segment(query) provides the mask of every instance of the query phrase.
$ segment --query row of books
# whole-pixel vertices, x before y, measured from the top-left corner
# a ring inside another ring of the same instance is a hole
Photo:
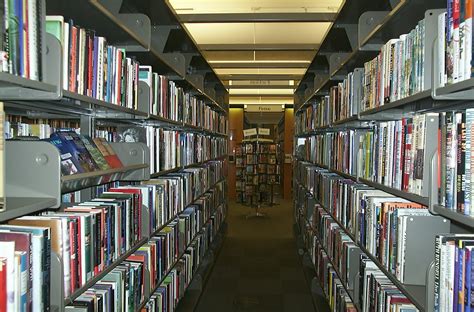
[[[37,0],[31,1],[7,1],[0,10],[0,14],[2,18],[2,22],[0,26],[0,32],[2,35],[0,42],[0,72],[4,72],[34,80],[42,80],[43,66],[41,60],[43,45],[41,18],[44,2]]]
[[[343,81],[331,88],[328,95],[322,97],[299,114],[297,114],[297,133],[314,130],[315,128],[327,126],[338,121],[344,120],[356,115],[361,112],[382,106],[387,103],[393,102],[415,94],[425,90],[425,49],[425,20],[421,20],[410,33],[402,35],[398,38],[389,40],[382,48],[378,56],[370,61],[365,63],[363,68],[357,68],[346,76]]]
[[[447,7],[447,11],[438,16],[438,52],[437,57],[439,61],[439,81],[441,86],[455,83],[472,78],[472,55],[473,51],[472,47],[473,43],[472,20],[473,17],[472,0],[446,0]]]
[[[41,119],[31,120],[18,116],[6,115],[5,121],[3,125],[4,132],[3,133],[5,139],[11,139],[17,137],[33,137],[41,139],[48,139],[53,133],[62,129],[73,129],[78,133],[80,126],[78,122],[74,122],[62,120],[55,120]]]
[[[227,140],[223,137],[215,137],[208,135],[177,130],[168,130],[151,126],[142,127],[130,126],[121,126],[114,128],[108,128],[104,130],[96,130],[96,136],[115,142],[138,142],[145,143],[150,149],[150,172],[151,174],[180,167],[192,165],[227,155]]]
[[[296,113],[295,116],[295,133],[299,134],[307,132],[314,130],[319,127],[323,127],[328,126],[331,120],[330,109],[330,100],[329,96],[322,96],[317,102],[310,105],[303,110]]]
[[[151,306],[161,311],[173,311],[178,299],[181,298],[194,273],[199,266],[204,256],[224,219],[225,210],[222,202],[217,206],[201,206],[189,207],[159,232],[152,236],[147,242],[93,286],[88,289],[70,304],[65,311],[137,311],[140,306],[142,311],[147,311]],[[137,267],[140,269],[137,275],[123,274],[124,268],[127,272]],[[144,296],[148,293],[152,293],[149,299]],[[180,295],[175,297],[179,290]]]
[[[42,33],[44,29],[60,42],[62,51],[62,88],[69,91],[130,108],[138,109],[138,82],[142,81],[150,87],[148,110],[152,114],[173,120],[182,121],[185,93],[188,98],[194,98],[166,77],[153,72],[152,67],[139,64],[134,57],[127,55],[125,49],[113,46],[108,43],[106,38],[96,34],[94,30],[84,28],[78,25],[71,19],[67,20],[62,16],[46,16],[46,21],[42,15],[44,2],[37,0],[7,2],[0,12],[4,22],[1,26],[2,39],[0,43],[0,72],[5,72],[35,80],[42,80],[44,46]],[[208,107],[204,103],[200,102],[200,106]]]
[[[184,111],[184,123],[190,125],[196,126],[212,131],[220,133],[227,133],[227,121],[225,116],[206,105],[204,101],[197,98],[187,93],[185,96]]]
[[[431,243],[434,239],[435,234],[444,231],[449,231],[449,223],[441,217],[431,215],[426,207],[414,203],[349,179],[345,179],[325,169],[305,164],[300,164],[299,171],[301,181],[308,189],[331,214],[334,218],[340,222],[362,247],[379,260],[382,265],[402,282],[412,284],[424,284],[425,278],[424,272],[420,274],[406,273],[410,266],[409,261],[414,253],[421,252],[425,256],[417,259],[419,268],[426,268],[431,261],[434,253]],[[423,240],[424,245],[415,250],[407,247],[407,242],[411,237],[419,235],[415,232],[412,226],[408,227],[408,223],[412,224],[413,222],[425,224]]]
[[[473,261],[472,252],[474,239],[474,235],[470,234],[441,234],[436,237],[435,246],[435,256],[434,305],[435,311],[471,311],[474,299],[472,295],[473,285]]]
[[[427,182],[430,173],[427,166],[438,147],[440,151],[440,169],[447,182],[440,182],[440,187],[442,202],[447,204],[450,209],[454,209],[456,202],[454,198],[457,194],[461,203],[458,209],[464,211],[464,196],[456,192],[456,181],[470,172],[470,164],[466,160],[466,149],[458,152],[457,133],[463,134],[464,142],[466,142],[467,132],[456,127],[466,127],[466,117],[471,110],[465,112],[431,113],[419,114],[400,120],[376,123],[369,129],[343,130],[318,134],[297,140],[300,157],[313,163],[323,165],[344,173],[359,177],[396,189],[426,197],[428,193],[429,186]],[[430,138],[441,138],[439,145],[429,143]],[[460,160],[458,177],[454,166],[458,159]],[[454,118],[457,114],[457,124]],[[460,158],[455,158],[459,152]],[[467,215],[469,210],[468,204]]]
[[[472,183],[474,183],[474,171],[472,161],[473,154],[472,150],[474,146],[471,142],[473,137],[473,125],[474,109],[468,109],[466,110],[451,111],[439,113],[438,142],[438,160],[439,164],[437,173],[438,177],[439,203],[447,208],[458,212],[461,214],[473,216],[474,212],[472,205],[474,202],[474,195]],[[429,146],[428,141],[425,145]]]
[[[113,187],[101,192],[99,197],[89,201],[66,206],[62,212],[47,211],[37,216],[26,216],[9,221],[7,225],[0,226],[0,239],[1,245],[0,258],[6,264],[6,279],[0,280],[8,297],[9,310],[20,311],[20,306],[32,306],[45,307],[49,305],[49,289],[51,252],[55,253],[62,261],[64,276],[64,293],[66,297],[75,292],[89,280],[103,271],[125,253],[136,246],[143,238],[148,237],[179,214],[181,219],[177,219],[177,225],[195,232],[210,216],[211,207],[215,207],[224,201],[225,197],[223,184],[207,185],[209,189],[206,193],[195,195],[204,184],[216,178],[206,178],[196,169],[145,182],[140,185],[132,185]],[[210,171],[210,168],[199,168],[203,172]],[[193,222],[187,221],[190,217],[194,217]],[[22,276],[21,280],[15,277]]]
[[[334,311],[413,311],[419,311],[410,301],[378,268],[361,250],[322,207],[316,204],[310,214],[300,212],[300,225],[305,231],[305,244],[310,254],[318,276],[331,308]],[[372,283],[373,278],[383,280],[383,287]],[[356,296],[358,290],[359,292],[358,302],[359,306],[357,310],[352,296]],[[357,277],[360,281],[358,288],[356,282]]]
[[[364,71],[361,110],[365,110],[383,106],[384,104],[396,101],[420,92],[425,90],[425,73],[424,69],[425,63],[425,51],[431,51],[425,44],[425,20],[421,20],[410,33],[401,35],[399,38],[392,39],[382,46],[382,48],[378,56],[372,60],[364,64]]]
[[[145,305],[142,311],[175,311],[180,301],[183,297],[198,269],[203,259],[211,244],[216,237],[225,218],[225,210],[223,205],[221,205],[203,228],[201,233],[193,241],[171,271],[151,296],[149,301]]]
[[[416,114],[411,118],[405,118],[397,121],[381,122],[375,125],[373,131],[368,131],[362,138],[361,173],[361,177],[387,186],[423,196],[427,196],[428,192],[428,182],[430,158],[436,151],[438,145],[429,143],[431,139],[438,138],[439,113]]]

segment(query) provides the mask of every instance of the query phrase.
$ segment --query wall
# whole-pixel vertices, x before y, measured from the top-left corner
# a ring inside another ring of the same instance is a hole
[[[229,133],[230,137],[229,148],[229,154],[234,154],[234,150],[236,146],[242,142],[243,137],[244,112],[243,108],[229,108]],[[228,183],[229,197],[232,201],[236,199],[236,188],[235,190],[236,182],[236,173],[235,162],[233,163],[229,163],[228,176]]]
[[[284,154],[288,154],[292,155],[293,153],[294,124],[294,111],[291,107],[285,110],[284,127]],[[284,163],[283,168],[283,195],[284,199],[289,200],[292,198],[292,188],[293,168],[293,164],[291,163],[288,164]]]

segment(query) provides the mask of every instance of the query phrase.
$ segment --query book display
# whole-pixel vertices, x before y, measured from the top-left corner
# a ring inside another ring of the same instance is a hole
[[[187,45],[186,51],[166,50],[167,41],[190,41],[185,32],[162,34],[155,15],[142,14],[132,3],[123,10],[121,0],[102,2],[79,1],[68,3],[61,1],[28,0],[24,1],[6,1],[0,12],[3,18],[0,45],[0,173],[0,311],[174,311],[188,289],[202,290],[203,278],[212,266],[215,254],[221,245],[227,211],[227,163],[228,93],[195,46]],[[160,6],[160,16],[168,16],[169,22],[178,24],[175,16],[164,2]],[[200,63],[199,72],[195,71],[194,62]]]
[[[281,171],[277,153],[276,145],[269,140],[261,139],[247,139],[237,147],[235,155],[236,159],[236,167],[237,173],[236,186],[238,202],[253,206],[263,204],[273,204],[273,187],[280,184]]]
[[[467,311],[473,302],[469,288],[471,284],[471,244],[474,231],[472,184],[472,102],[473,98],[472,59],[472,3],[468,0],[453,1],[394,1],[383,11],[374,3],[365,1],[355,4],[346,2],[313,61],[322,67],[306,73],[295,93],[295,129],[294,166],[295,214],[310,262],[316,273],[314,282],[320,285],[331,309],[339,311]],[[338,49],[334,42],[342,42]]]

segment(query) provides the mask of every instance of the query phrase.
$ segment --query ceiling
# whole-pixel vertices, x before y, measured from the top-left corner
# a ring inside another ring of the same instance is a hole
[[[231,104],[293,104],[293,91],[306,71],[342,5],[345,0],[178,0],[167,0],[169,5],[176,13],[180,21],[196,43],[203,55],[229,91]]]

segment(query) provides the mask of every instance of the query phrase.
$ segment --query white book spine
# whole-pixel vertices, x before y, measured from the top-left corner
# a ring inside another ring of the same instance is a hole
[[[64,23],[63,28],[63,40],[61,44],[62,44],[62,76],[63,82],[62,80],[64,90],[69,90],[69,30],[69,23]]]
[[[38,17],[37,6],[37,0],[27,0],[28,10],[27,8],[28,16],[28,29],[27,36],[28,34],[29,64],[29,78],[33,80],[39,80],[39,64],[40,58],[38,44],[38,34],[37,21]]]

